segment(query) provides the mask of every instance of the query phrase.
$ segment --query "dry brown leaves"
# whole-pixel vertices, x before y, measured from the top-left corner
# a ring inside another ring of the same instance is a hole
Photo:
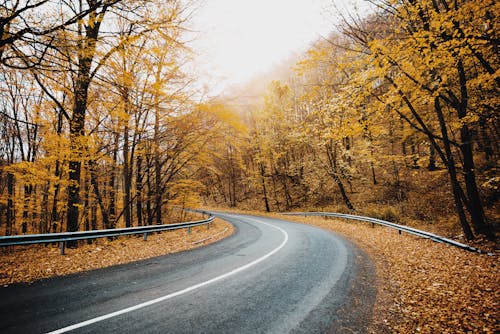
[[[200,247],[227,237],[233,233],[233,225],[216,219],[209,229],[205,226],[191,228],[191,234],[187,235],[186,229],[170,231],[149,235],[146,242],[142,236],[133,236],[121,237],[115,240],[98,239],[92,244],[85,244],[75,249],[66,249],[66,255],[62,256],[58,246],[34,246],[18,247],[1,250],[0,257],[0,285],[6,285],[21,282],[31,282],[40,279],[100,268],[112,265],[125,263]]]
[[[399,235],[396,231],[381,227],[372,228],[367,224],[317,218],[297,218],[295,220],[329,229],[344,235],[369,253],[376,264],[379,288],[371,333],[389,332],[399,333],[500,333],[500,301],[498,253],[491,256],[473,253],[405,234]]]

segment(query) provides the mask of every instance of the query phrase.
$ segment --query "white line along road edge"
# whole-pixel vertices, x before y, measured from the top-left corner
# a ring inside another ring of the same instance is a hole
[[[280,231],[284,235],[284,239],[280,245],[269,253],[245,265],[219,276],[184,289],[158,298],[133,306],[117,311],[110,313],[91,319],[72,325],[53,331],[46,333],[49,334],[54,334],[63,333],[99,322],[108,319],[127,313],[161,302],[192,291],[216,282],[236,274],[249,268],[265,260],[283,248],[288,241],[288,233],[284,230],[278,227],[262,222],[258,222],[261,224],[267,225]]]

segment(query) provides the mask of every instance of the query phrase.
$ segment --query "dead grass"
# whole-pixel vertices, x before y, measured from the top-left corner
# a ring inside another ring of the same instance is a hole
[[[210,230],[205,226],[191,228],[191,234],[187,235],[186,229],[170,231],[149,235],[147,241],[144,241],[142,236],[125,236],[112,241],[105,239],[97,239],[91,244],[83,244],[79,247],[74,249],[66,249],[65,256],[60,255],[59,247],[55,245],[39,246],[13,247],[9,249],[3,249],[0,254],[0,285],[7,285],[22,282],[31,282],[44,278],[63,275],[121,264],[162,255],[193,249],[222,239],[234,233],[232,224],[217,219],[210,226]]]

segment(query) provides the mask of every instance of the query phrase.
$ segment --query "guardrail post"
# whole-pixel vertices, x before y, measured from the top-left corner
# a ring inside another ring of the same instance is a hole
[[[60,255],[65,255],[65,241],[61,241],[60,244]]]
[[[191,233],[191,227],[188,227],[187,230],[187,234],[190,235]]]
[[[147,241],[147,239],[148,233],[144,233],[143,236],[143,240],[146,241]]]
[[[207,222],[207,230],[210,229],[210,223],[211,225],[210,221],[208,224]]]

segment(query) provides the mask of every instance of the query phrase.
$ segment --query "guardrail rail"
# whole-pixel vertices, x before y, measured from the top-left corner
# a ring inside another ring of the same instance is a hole
[[[0,247],[36,244],[56,243],[60,244],[61,255],[64,255],[65,247],[67,241],[78,240],[84,240],[108,237],[112,237],[137,234],[143,234],[145,240],[147,240],[147,235],[156,232],[187,228],[187,232],[189,235],[191,227],[206,225],[210,228],[210,223],[212,223],[215,217],[210,215],[207,219],[173,224],[153,225],[125,228],[109,229],[71,232],[40,234],[33,234],[9,236],[0,236]]]
[[[487,253],[476,248],[441,236],[406,226],[393,223],[383,220],[369,217],[338,213],[328,212],[290,212],[282,214],[286,215],[309,216],[314,216],[331,217],[355,220],[372,223],[372,227],[375,223],[376,224],[392,228],[398,230],[400,234],[404,232],[424,238],[430,239],[436,242],[448,244],[468,251],[482,253]]]

